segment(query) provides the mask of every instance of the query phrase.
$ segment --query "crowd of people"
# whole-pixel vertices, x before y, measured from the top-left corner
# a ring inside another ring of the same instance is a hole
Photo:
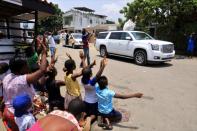
[[[88,57],[89,53],[88,46],[87,34],[84,30],[83,35],[84,47],[84,52],[80,51],[79,54],[79,58],[81,62],[79,72],[75,72],[76,68],[75,60],[67,53],[68,58],[65,61],[63,70],[65,73],[64,81],[60,80],[56,80],[56,75],[59,75],[55,66],[57,59],[55,59],[55,49],[56,51],[55,43],[50,32],[46,33],[42,38],[38,38],[36,51],[33,47],[27,48],[26,53],[27,59],[23,59],[16,56],[7,63],[0,63],[0,75],[1,73],[0,82],[0,98],[1,106],[0,115],[3,119],[6,128],[13,131],[51,131],[66,130],[81,131],[79,130],[89,131],[93,122],[97,120],[97,116],[101,116],[101,120],[97,124],[107,130],[113,129],[111,122],[115,122],[120,121],[122,117],[121,113],[114,108],[112,99],[115,98],[125,99],[134,97],[141,98],[143,94],[141,93],[132,93],[125,95],[114,92],[109,87],[107,77],[102,75],[103,72],[107,65],[107,58],[103,58],[100,62],[100,66],[96,75],[93,75],[92,70],[96,64],[96,60],[91,63]],[[85,90],[85,94],[82,98],[80,83],[78,82],[80,76],[82,85]],[[36,117],[42,110],[46,111],[46,115],[40,119]],[[51,53],[51,61],[47,61],[47,45]],[[61,96],[60,89],[63,85],[66,89],[65,96]],[[49,99],[44,101],[37,96],[43,96]],[[48,109],[46,105],[49,105]]]

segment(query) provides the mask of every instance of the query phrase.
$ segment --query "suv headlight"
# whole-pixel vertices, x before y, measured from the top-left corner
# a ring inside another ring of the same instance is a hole
[[[153,44],[155,45],[151,44],[152,50],[160,51],[159,50],[159,45],[155,44]]]

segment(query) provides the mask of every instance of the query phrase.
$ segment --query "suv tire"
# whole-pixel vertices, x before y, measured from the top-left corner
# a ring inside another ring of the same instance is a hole
[[[134,59],[136,64],[139,65],[146,65],[147,61],[147,55],[145,51],[143,50],[137,50],[136,52],[135,50]]]
[[[100,56],[103,57],[107,56],[108,55],[107,50],[105,46],[101,46],[100,49]]]

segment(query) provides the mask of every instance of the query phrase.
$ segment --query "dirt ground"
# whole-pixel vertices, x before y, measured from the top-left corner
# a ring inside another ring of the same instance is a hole
[[[189,59],[175,59],[170,62],[164,64],[156,65],[141,66],[135,65],[133,60],[115,57],[110,57],[107,65],[103,74],[107,76],[109,80],[110,88],[116,92],[122,93],[137,92],[142,92],[145,97],[140,99],[135,98],[123,100],[119,99],[114,99],[114,107],[123,113],[123,119],[121,123],[114,124],[114,131],[159,131],[197,131],[197,92],[197,58]],[[79,53],[80,49],[74,49],[58,45],[57,56],[58,54],[58,61],[56,67],[58,70],[58,74],[57,79],[63,80],[64,76],[64,72],[62,70],[64,65],[64,61],[67,59],[66,52],[70,54],[76,62],[78,69],[80,64]],[[91,60],[96,59],[97,63],[96,67],[93,69],[94,75],[98,69],[100,62],[101,58],[95,48],[91,46],[90,52],[91,56]],[[99,127],[98,128],[96,122],[91,129],[94,131],[98,131],[103,129]],[[63,96],[65,92],[65,87],[62,87],[61,90]],[[83,93],[84,94],[83,88],[81,88]],[[3,130],[1,125],[0,130]],[[80,78],[78,80],[80,83]]]

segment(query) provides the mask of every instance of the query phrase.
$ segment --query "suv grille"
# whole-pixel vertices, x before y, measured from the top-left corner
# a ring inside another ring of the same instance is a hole
[[[172,53],[174,49],[174,45],[172,44],[168,44],[170,45],[162,45],[162,50],[160,50],[164,53]]]

